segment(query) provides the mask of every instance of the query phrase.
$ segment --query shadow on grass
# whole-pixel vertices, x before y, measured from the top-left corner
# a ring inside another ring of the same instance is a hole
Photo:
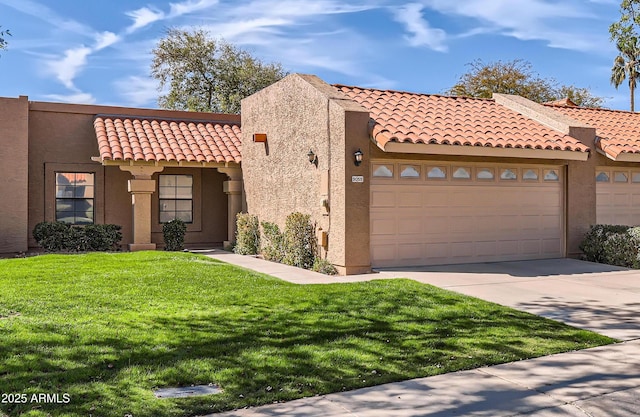
[[[163,254],[148,254],[143,266],[135,255],[120,256],[118,268],[109,265],[109,276],[101,275],[95,263],[82,266],[84,272],[66,272],[73,280],[58,277],[22,285],[34,285],[28,296],[16,291],[6,308],[21,311],[22,315],[0,322],[3,342],[0,346],[0,392],[31,392],[71,393],[70,405],[39,404],[41,412],[78,416],[189,416],[340,391],[505,362],[606,343],[610,340],[523,313],[406,280],[374,281],[365,283],[298,286],[195,258],[188,264],[179,262],[188,257],[172,255],[170,262],[160,263]],[[153,397],[152,388],[217,383],[225,392],[214,396],[159,400]],[[1,409],[13,416],[31,410],[34,405],[0,405]],[[24,276],[35,275],[35,269],[30,267]],[[121,262],[129,258],[135,265]]]
[[[235,306],[245,314],[198,313],[182,317],[142,314],[126,325],[128,333],[122,337],[107,336],[107,329],[79,345],[69,346],[66,338],[50,341],[44,348],[51,356],[42,355],[43,349],[24,344],[5,345],[0,350],[0,357],[15,358],[7,364],[0,380],[4,386],[20,391],[32,388],[47,392],[70,391],[78,403],[61,406],[42,406],[43,410],[58,409],[83,415],[98,411],[104,415],[120,415],[128,410],[137,415],[180,415],[220,411],[351,389],[532,357],[569,346],[582,347],[577,332],[539,318],[490,305],[483,310],[463,297],[432,293],[427,297],[403,290],[403,297],[365,297],[359,302],[337,292],[302,301],[304,309]],[[214,397],[162,401],[171,407],[159,407],[159,402],[151,399],[151,388],[208,383],[220,383],[225,393]],[[49,326],[31,330],[37,339],[50,340],[56,329]],[[546,345],[537,350],[527,340],[540,338]],[[28,407],[16,406],[8,412],[25,411]],[[135,396],[145,404],[135,409]],[[148,335],[141,340],[132,340],[132,335]],[[559,347],[548,346],[548,339],[553,339]]]

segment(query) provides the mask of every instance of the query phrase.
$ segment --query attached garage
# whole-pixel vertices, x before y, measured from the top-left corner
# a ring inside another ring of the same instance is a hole
[[[552,258],[564,256],[564,182],[563,167],[550,165],[448,163],[417,161],[372,161],[371,168],[370,209],[371,258],[372,267],[412,266]]]
[[[602,224],[633,225],[640,225],[640,170],[632,170],[623,168],[605,167],[598,167],[596,170],[596,211],[597,223]]]

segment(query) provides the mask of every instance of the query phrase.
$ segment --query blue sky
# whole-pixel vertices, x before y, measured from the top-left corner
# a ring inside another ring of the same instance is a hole
[[[0,96],[13,97],[28,95],[31,100],[105,104],[139,107],[157,107],[157,84],[149,75],[152,48],[169,27],[203,27],[216,37],[222,37],[266,61],[278,61],[290,72],[316,74],[327,82],[426,93],[444,93],[469,68],[464,65],[478,58],[484,61],[523,59],[529,61],[542,77],[556,79],[559,83],[591,88],[594,94],[605,97],[607,108],[628,109],[628,86],[622,85],[618,91],[609,82],[610,70],[616,50],[609,40],[608,26],[619,18],[619,0],[344,0],[182,0],[164,1],[142,0],[0,0],[0,26],[12,32],[9,47],[0,57]]]

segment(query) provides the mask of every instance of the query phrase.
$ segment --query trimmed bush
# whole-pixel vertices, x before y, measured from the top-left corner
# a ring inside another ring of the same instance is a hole
[[[36,225],[33,231],[33,236],[40,246],[48,252],[69,251],[101,251],[118,250],[122,236],[120,230],[122,226],[111,224],[97,224],[82,226],[75,226],[60,222],[41,222]]]
[[[61,251],[67,248],[70,229],[70,225],[60,222],[40,222],[35,227],[33,231],[33,237],[42,248],[49,252]]]
[[[640,265],[639,255],[640,239],[640,228],[620,225],[593,225],[585,236],[579,248],[583,251],[585,260],[612,265],[633,268],[638,268]]]
[[[236,217],[236,224],[237,228],[236,235],[236,243],[234,249],[234,253],[245,255],[256,255],[260,246],[260,237],[259,222],[257,216],[247,213],[238,213]]]
[[[314,260],[312,268],[313,271],[321,273],[328,275],[337,275],[338,272],[334,265],[327,260],[319,257]]]
[[[310,220],[310,216],[297,212],[287,215],[284,236],[285,255],[282,261],[286,264],[307,269],[311,269],[315,260],[317,251],[316,246],[315,227]]]
[[[269,222],[261,222],[262,230],[262,234],[260,240],[260,253],[264,258],[264,259],[276,262],[282,262],[285,256],[284,237],[277,224]]]
[[[164,249],[166,251],[182,251],[184,248],[184,240],[187,228],[187,227],[184,221],[178,219],[174,219],[164,224],[162,229],[165,246]]]

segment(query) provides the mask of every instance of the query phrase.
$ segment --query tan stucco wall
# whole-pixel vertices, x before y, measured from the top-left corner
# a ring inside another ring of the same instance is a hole
[[[21,97],[17,99],[0,98],[0,238],[0,253],[25,252],[28,247],[28,136],[28,102],[27,97]]]
[[[310,215],[317,227],[329,233],[326,258],[340,268],[344,274],[369,269],[368,183],[351,185],[351,175],[367,175],[366,162],[356,169],[352,161],[354,151],[360,146],[364,151],[368,140],[367,127],[368,113],[316,77],[294,74],[242,101],[243,158],[243,177],[247,211],[257,215],[261,221],[277,222],[283,229],[286,216],[295,211]],[[328,176],[329,212],[322,206],[322,199],[327,190],[322,190],[323,176]],[[267,143],[253,143],[254,133],[267,133]],[[318,156],[317,166],[309,162],[307,155],[310,149]]]
[[[596,223],[596,193],[595,170],[599,160],[599,156],[595,149],[595,132],[592,128],[576,127],[571,129],[570,135],[590,147],[590,155],[587,161],[569,161],[567,168],[566,213],[567,253],[568,257],[579,257],[581,253],[579,246],[590,226]]]

